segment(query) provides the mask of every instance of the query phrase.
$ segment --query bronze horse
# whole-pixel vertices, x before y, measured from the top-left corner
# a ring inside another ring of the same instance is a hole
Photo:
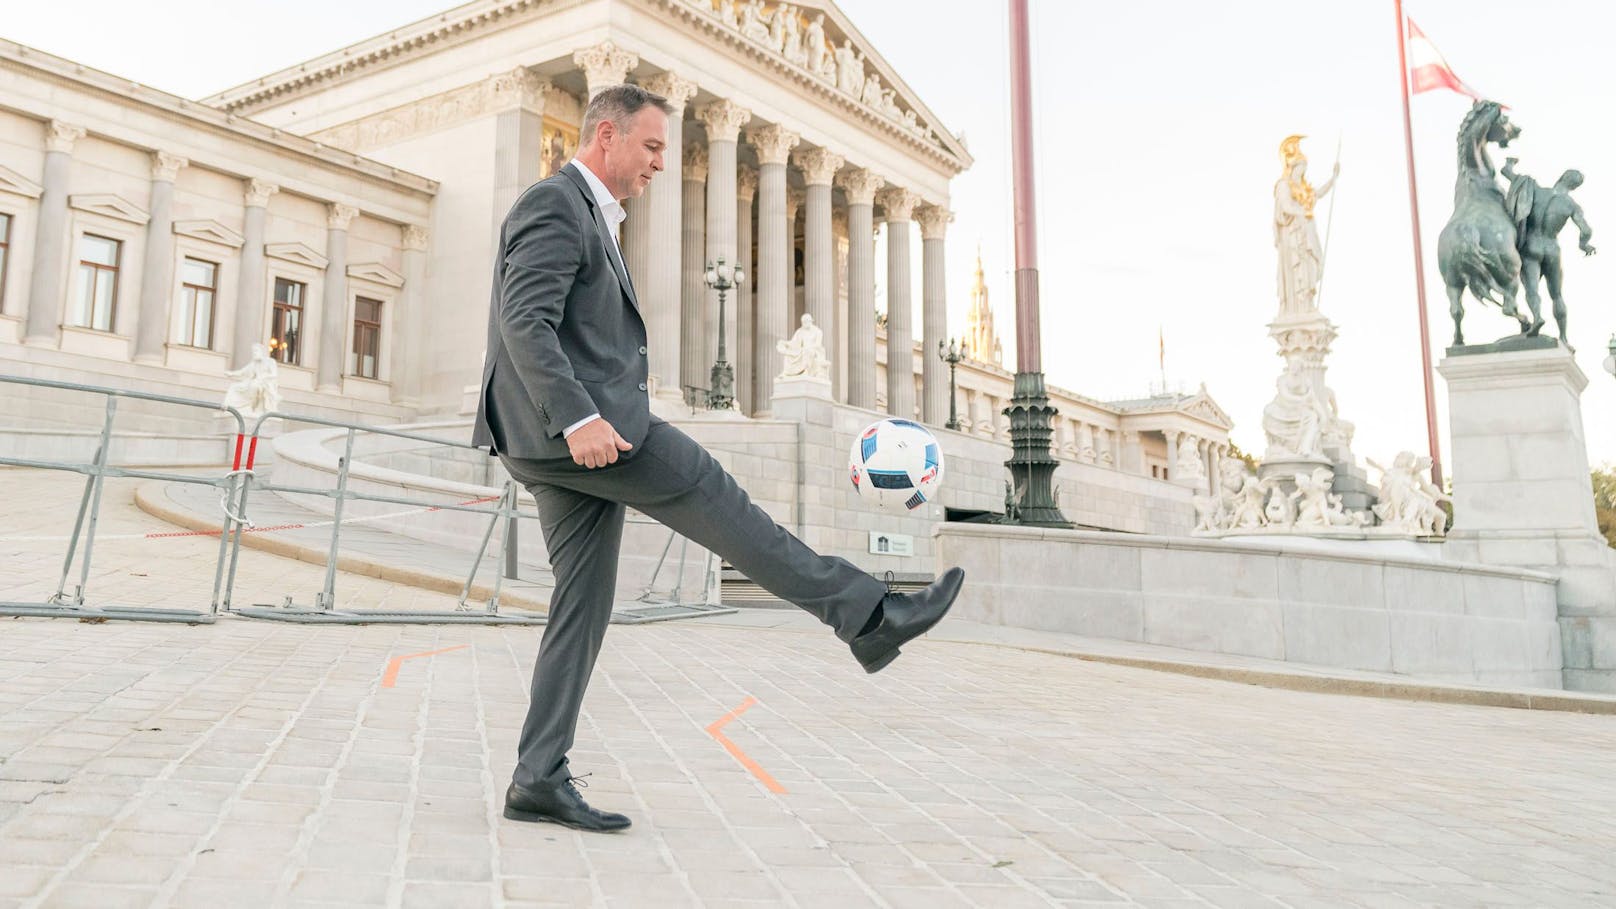
[[[1489,142],[1503,148],[1521,132],[1507,118],[1497,101],[1477,101],[1461,123],[1458,138],[1458,173],[1455,190],[1455,210],[1439,237],[1438,264],[1447,289],[1454,326],[1454,346],[1462,346],[1463,292],[1467,287],[1476,299],[1500,306],[1504,314],[1520,321],[1522,334],[1536,333],[1532,321],[1519,314],[1516,305],[1521,262],[1517,248],[1515,223],[1505,206],[1504,196],[1495,181],[1496,172],[1486,148]]]

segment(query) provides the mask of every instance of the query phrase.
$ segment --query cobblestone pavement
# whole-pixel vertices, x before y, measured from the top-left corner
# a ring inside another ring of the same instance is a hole
[[[572,756],[593,804],[630,813],[636,825],[621,836],[588,835],[499,817],[540,629],[412,626],[304,627],[226,618],[211,627],[0,619],[0,906],[457,906],[599,905],[984,906],[1592,906],[1616,903],[1616,717],[1370,699],[1259,688],[1002,647],[929,640],[912,645],[887,672],[866,677],[830,633],[737,618],[611,628]],[[181,537],[158,549],[133,539],[107,541],[98,584],[124,603],[196,605],[189,587],[166,600],[151,568],[211,559],[213,540]],[[20,503],[0,531],[9,598],[60,563],[14,538],[61,523]],[[320,568],[259,554],[242,565],[248,583],[316,583]],[[149,525],[109,493],[108,532],[137,533]],[[358,599],[406,595],[376,579],[344,577],[340,589]]]

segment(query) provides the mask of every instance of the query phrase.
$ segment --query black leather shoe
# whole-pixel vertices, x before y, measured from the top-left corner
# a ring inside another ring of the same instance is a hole
[[[631,820],[623,815],[596,810],[585,802],[572,783],[579,778],[572,778],[559,785],[540,789],[529,789],[512,783],[507,791],[503,817],[517,821],[554,823],[575,829],[593,832],[615,832],[631,826]]]
[[[878,672],[899,655],[901,645],[926,632],[938,623],[948,611],[960,591],[964,577],[963,569],[956,567],[950,569],[926,588],[913,594],[888,592],[881,602],[882,616],[877,627],[855,638],[850,645],[852,652],[868,673]]]

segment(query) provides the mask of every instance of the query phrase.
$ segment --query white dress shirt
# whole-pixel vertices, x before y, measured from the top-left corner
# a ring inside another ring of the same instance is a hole
[[[614,197],[606,186],[588,167],[576,158],[570,162],[584,177],[598,206],[606,220],[614,243],[620,257],[621,253],[617,237],[618,226],[627,218],[626,210],[619,200]],[[571,425],[564,430],[563,437],[568,437],[583,426],[601,418],[600,413],[595,413]]]

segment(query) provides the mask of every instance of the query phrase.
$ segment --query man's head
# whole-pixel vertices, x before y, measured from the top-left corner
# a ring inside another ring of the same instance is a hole
[[[1563,173],[1557,182],[1557,187],[1564,191],[1569,191],[1574,190],[1582,185],[1584,181],[1583,175],[1579,170],[1569,169]]]
[[[665,98],[634,85],[625,84],[604,89],[591,100],[583,119],[579,160],[603,182],[616,199],[639,197],[656,172],[663,170],[663,156],[666,150],[668,117],[674,110]]]

